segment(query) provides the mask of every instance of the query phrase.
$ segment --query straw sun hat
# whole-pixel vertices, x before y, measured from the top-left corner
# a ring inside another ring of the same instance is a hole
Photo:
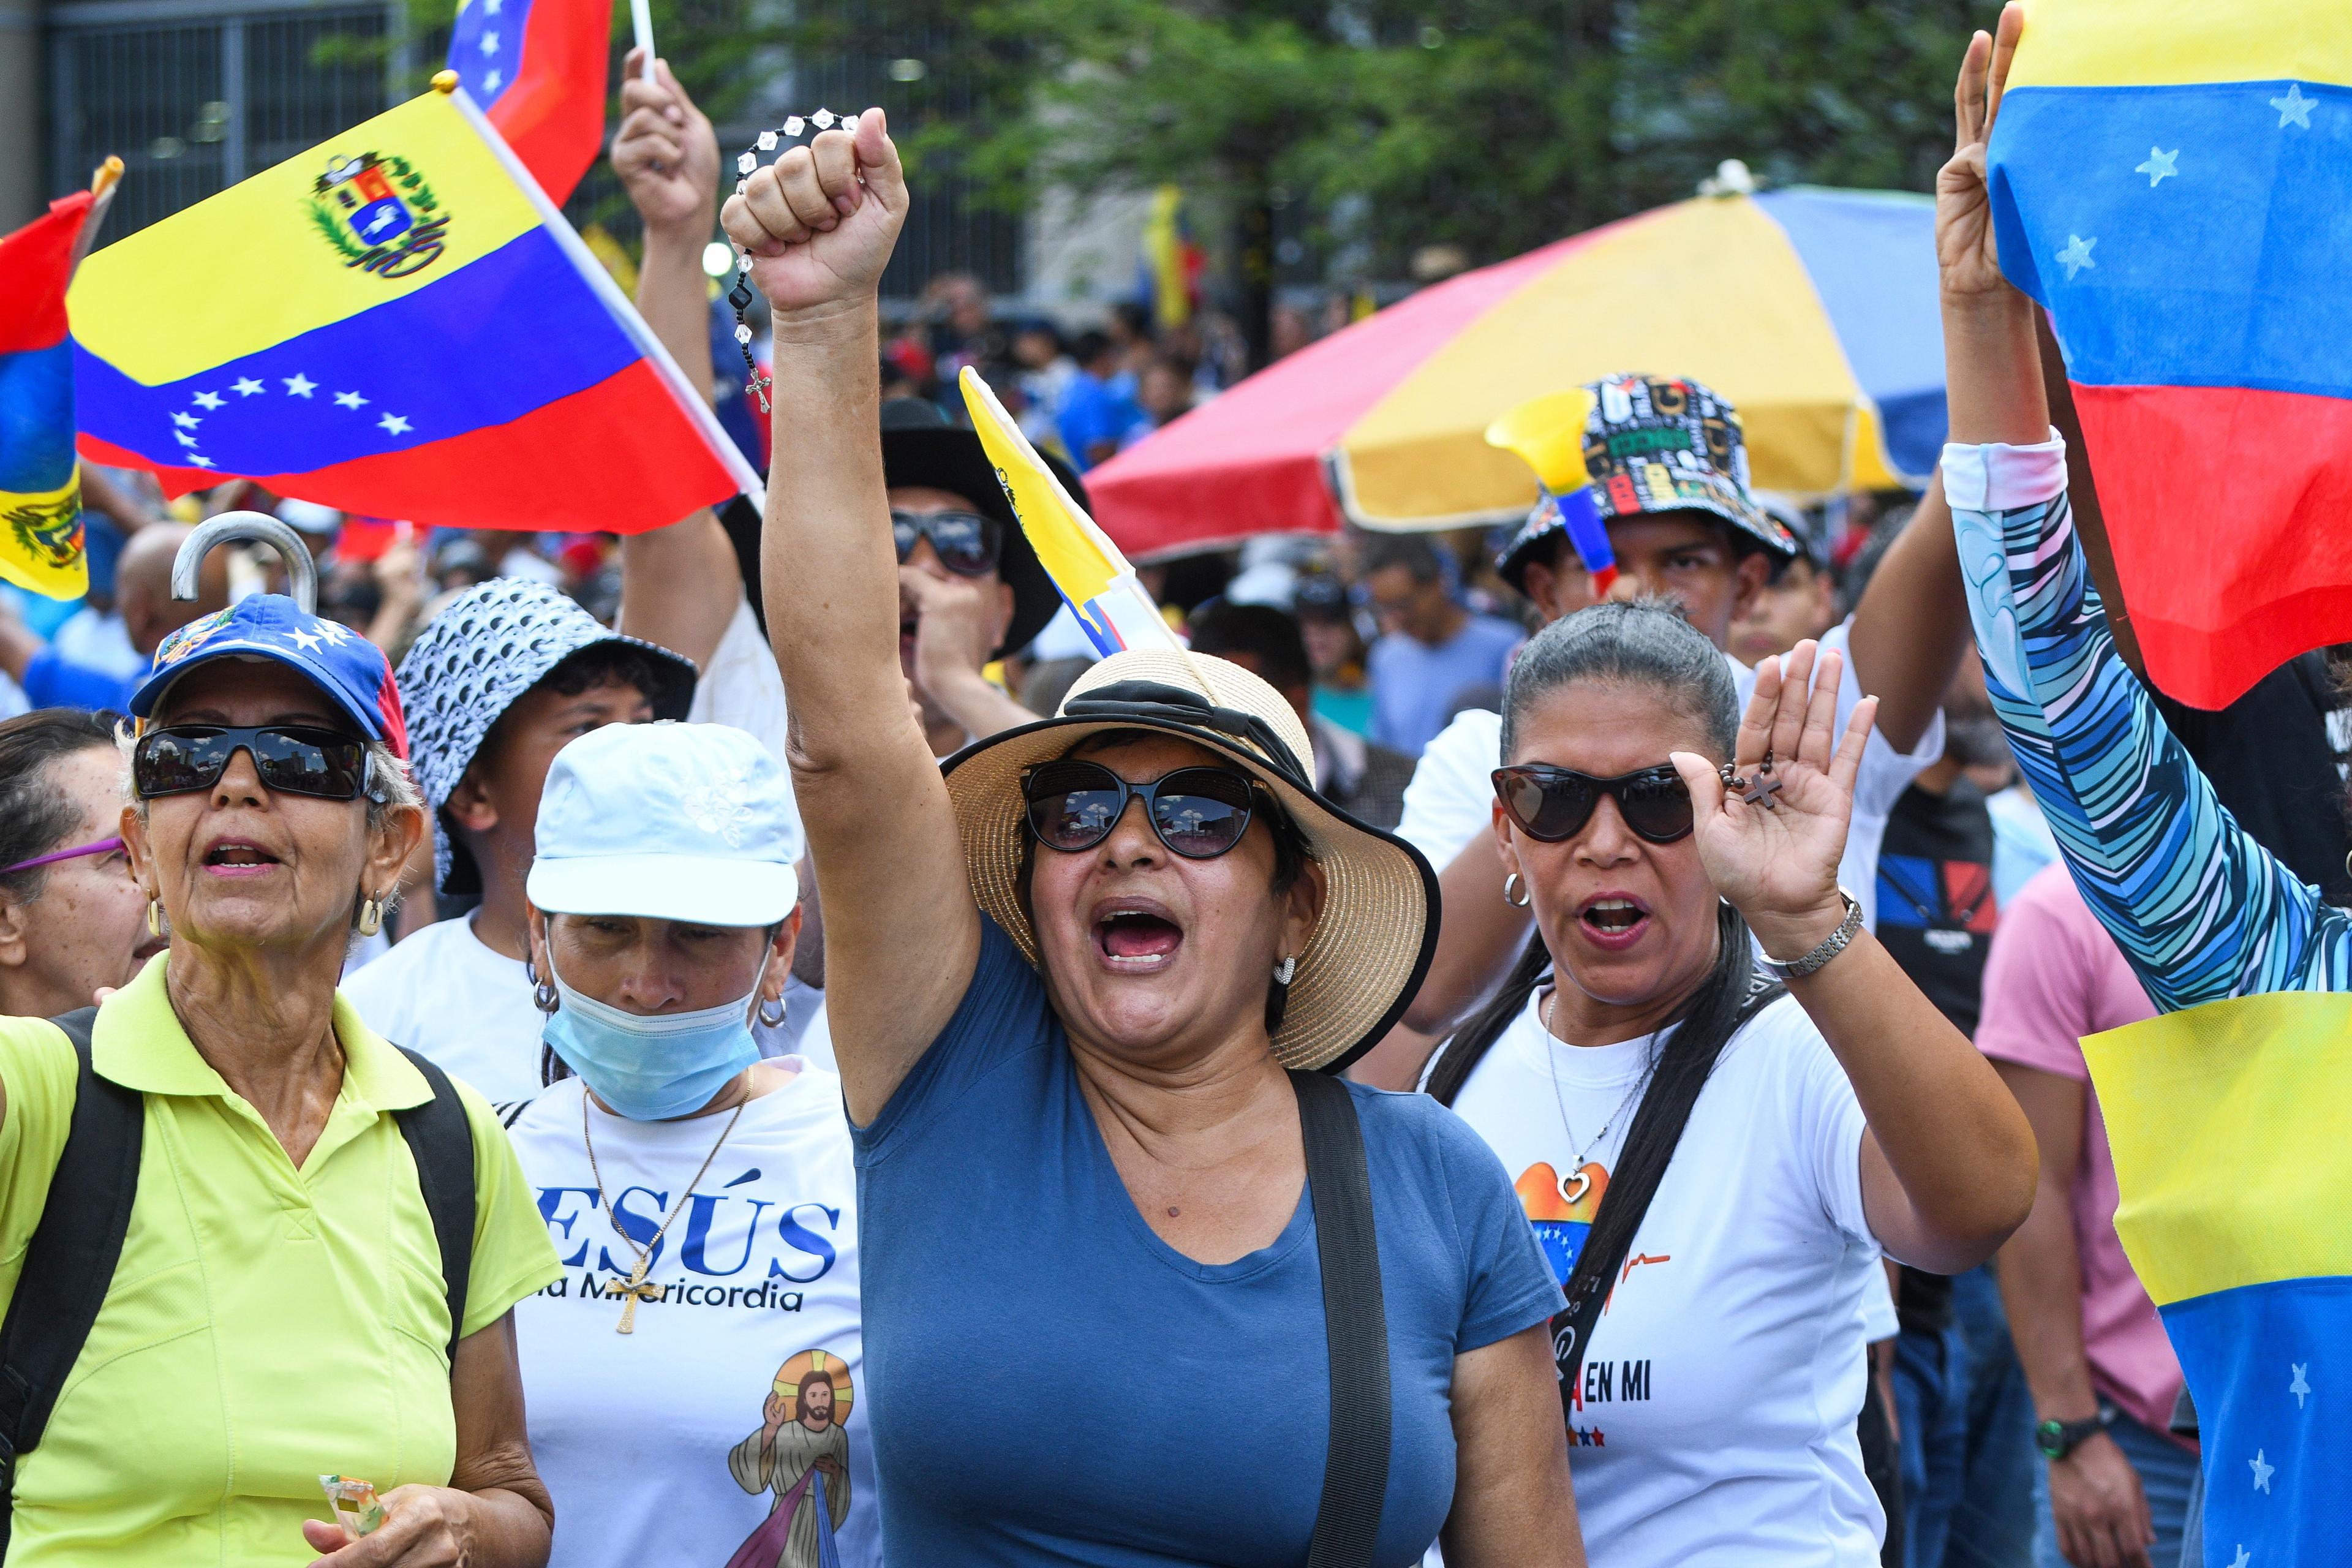
[[[972,891],[979,907],[1009,934],[1033,966],[1039,963],[1038,947],[1017,888],[1025,837],[1023,776],[1029,767],[1061,757],[1090,734],[1116,731],[1161,731],[1227,756],[1273,793],[1324,873],[1328,888],[1319,921],[1297,963],[1273,1052],[1287,1068],[1338,1071],[1374,1045],[1400,1016],[1430,964],[1439,928],[1435,874],[1404,841],[1358,822],[1315,794],[1312,742],[1289,704],[1268,683],[1227,660],[1177,650],[1131,649],[1100,661],[1074,685],[1055,717],[1003,732],[955,754],[942,764],[961,829]]]

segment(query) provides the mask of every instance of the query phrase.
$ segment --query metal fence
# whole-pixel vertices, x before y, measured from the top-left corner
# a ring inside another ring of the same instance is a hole
[[[310,9],[277,9],[190,16],[184,5],[99,4],[58,7],[50,15],[51,189],[74,189],[110,153],[123,157],[127,172],[107,224],[107,238],[121,238],[387,108],[387,68],[366,47],[385,37],[390,14],[383,4]]]

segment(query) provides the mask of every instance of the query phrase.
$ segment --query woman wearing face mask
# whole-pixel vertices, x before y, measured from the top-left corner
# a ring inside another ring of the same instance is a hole
[[[528,918],[551,1087],[510,1115],[510,1133],[563,1267],[563,1279],[519,1307],[524,1387],[541,1470],[566,1524],[551,1562],[574,1568],[667,1562],[769,1567],[879,1562],[859,1327],[855,1177],[838,1079],[791,1056],[763,1062],[751,1031],[755,1017],[778,1018],[800,924],[794,818],[785,774],[754,737],[723,725],[607,726],[566,745],[550,769],[538,818]]]
[[[1855,1439],[1868,1375],[1860,1305],[1880,1250],[1925,1268],[1956,1273],[1986,1258],[2028,1213],[2037,1170],[2031,1131],[1992,1070],[1898,969],[1835,883],[1858,763],[1876,704],[1864,698],[1832,753],[1837,654],[1827,652],[1807,703],[1815,644],[1760,665],[1745,720],[1735,722],[1734,684],[1718,653],[1670,607],[1605,604],[1552,624],[1527,645],[1507,686],[1493,825],[1509,895],[1531,906],[1537,934],[1504,992],[1437,1057],[1427,1083],[1501,1154],[1568,1299],[1556,1321],[1580,1506],[1591,1560],[1604,1568],[1667,1563],[1700,1568],[1876,1563],[1883,1522]]]

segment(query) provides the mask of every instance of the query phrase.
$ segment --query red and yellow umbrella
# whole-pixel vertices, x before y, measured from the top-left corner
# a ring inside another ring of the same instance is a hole
[[[1756,486],[1801,497],[1924,482],[1943,440],[1945,418],[1932,204],[1926,196],[1797,187],[1759,195],[1704,196],[1644,214],[1433,287],[1285,359],[1089,473],[1087,485],[1101,526],[1136,559],[1201,550],[1265,531],[1335,531],[1347,521],[1372,529],[1417,530],[1516,521],[1537,500],[1528,464],[1484,439],[1490,422],[1528,400],[1620,372],[1696,377],[1732,400],[1742,413]]]

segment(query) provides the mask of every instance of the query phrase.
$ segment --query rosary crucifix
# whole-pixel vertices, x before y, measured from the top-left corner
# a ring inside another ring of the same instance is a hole
[[[1737,775],[1728,764],[1724,769],[1724,780],[1730,787],[1743,791],[1739,798],[1747,805],[1761,805],[1768,810],[1776,810],[1778,803],[1775,795],[1783,789],[1783,783],[1774,775],[1772,752],[1769,748],[1753,775],[1744,778]]]

